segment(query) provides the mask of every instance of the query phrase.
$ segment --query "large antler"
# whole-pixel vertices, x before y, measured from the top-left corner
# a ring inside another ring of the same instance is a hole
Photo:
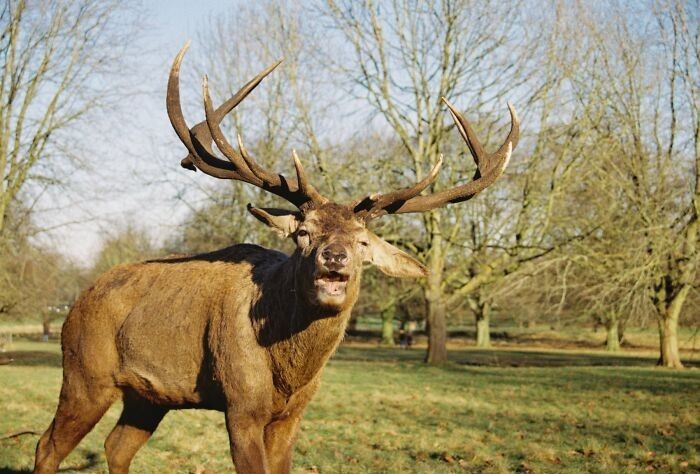
[[[287,179],[282,175],[271,172],[260,166],[248,153],[238,135],[239,152],[235,150],[224,136],[220,128],[220,122],[232,110],[270,73],[280,64],[281,60],[270,66],[246,84],[233,96],[215,110],[212,105],[206,75],[203,81],[204,104],[206,119],[189,129],[182,113],[179,90],[179,77],[180,65],[189,46],[189,40],[178,54],[173,63],[168,81],[166,105],[169,118],[176,133],[189,152],[186,158],[182,160],[181,165],[192,170],[198,169],[206,174],[217,178],[238,180],[251,184],[281,197],[303,210],[312,205],[318,205],[328,201],[308,182],[299,158],[293,153],[297,180]],[[212,140],[217,146],[229,161],[225,161],[217,157],[212,150]]]
[[[506,140],[496,152],[491,154],[486,153],[469,123],[446,99],[442,98],[449,110],[461,135],[468,145],[477,167],[472,181],[463,185],[429,195],[421,196],[420,193],[435,181],[442,162],[441,156],[427,177],[409,188],[385,194],[376,194],[370,195],[356,202],[353,206],[355,213],[367,220],[386,214],[393,214],[423,212],[449,204],[465,201],[470,199],[493,183],[501,176],[509,161],[513,149],[517,146],[519,138],[519,121],[515,110],[509,102],[508,106],[511,117],[511,129]]]

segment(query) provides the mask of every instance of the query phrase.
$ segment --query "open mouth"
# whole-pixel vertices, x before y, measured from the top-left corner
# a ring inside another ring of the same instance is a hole
[[[349,276],[335,271],[325,272],[317,274],[314,282],[316,287],[322,292],[331,296],[340,296],[346,293],[345,292]]]

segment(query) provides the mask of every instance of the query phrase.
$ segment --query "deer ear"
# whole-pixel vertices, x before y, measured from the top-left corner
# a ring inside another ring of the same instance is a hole
[[[291,211],[282,209],[270,208],[256,208],[248,203],[247,208],[250,213],[260,221],[272,228],[284,238],[295,232],[301,220],[301,214],[297,211]]]
[[[375,235],[371,232],[367,231],[368,241],[369,245],[365,256],[365,260],[375,265],[384,273],[390,276],[408,278],[425,277],[428,273],[428,269],[413,257]]]

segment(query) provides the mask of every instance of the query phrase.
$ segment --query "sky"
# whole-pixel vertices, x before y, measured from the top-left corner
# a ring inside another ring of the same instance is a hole
[[[87,131],[86,158],[92,165],[88,169],[75,172],[71,180],[71,191],[65,195],[47,194],[35,216],[36,225],[47,230],[36,238],[40,243],[57,249],[78,263],[88,267],[99,250],[102,240],[116,229],[131,224],[148,232],[156,242],[168,236],[187,213],[188,205],[175,197],[188,190],[192,201],[203,198],[197,195],[197,190],[207,186],[206,181],[179,166],[179,161],[185,154],[168,121],[165,108],[165,89],[170,65],[176,53],[188,39],[196,40],[199,31],[210,18],[236,7],[236,2],[219,0],[148,0],[143,3],[143,22],[148,26],[135,39],[134,49],[140,53],[128,59],[124,74],[127,84],[132,84],[135,92],[122,100],[122,110],[126,110],[127,123],[114,124],[109,119],[109,110],[105,114],[104,123],[94,123]],[[197,46],[194,41],[189,56],[196,56]],[[200,117],[189,117],[192,123]]]

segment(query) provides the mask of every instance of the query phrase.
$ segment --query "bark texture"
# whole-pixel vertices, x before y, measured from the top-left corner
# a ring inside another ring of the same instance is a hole
[[[476,314],[476,346],[482,348],[491,348],[490,328],[491,303],[487,301],[479,305],[479,310]]]
[[[388,346],[395,346],[394,337],[393,325],[394,321],[396,312],[396,306],[392,304],[392,306],[383,311],[381,316],[382,318],[382,330],[381,345]]]

